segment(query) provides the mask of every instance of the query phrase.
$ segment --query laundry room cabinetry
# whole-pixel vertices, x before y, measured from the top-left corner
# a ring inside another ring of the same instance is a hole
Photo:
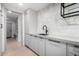
[[[46,56],[66,56],[66,44],[61,43],[56,41],[55,43],[53,40],[46,40]]]

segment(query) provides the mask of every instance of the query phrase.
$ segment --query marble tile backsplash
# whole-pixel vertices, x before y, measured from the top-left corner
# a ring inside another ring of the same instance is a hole
[[[75,22],[79,22],[78,18],[79,18],[79,16],[75,17],[74,18],[72,17],[72,18],[65,19],[61,17],[61,15],[60,15],[60,4],[59,3],[56,3],[48,6],[48,7],[39,11],[39,13],[38,13],[38,30],[37,31],[39,33],[39,32],[44,32],[42,31],[42,27],[44,24],[47,25],[48,29],[49,32],[48,33],[52,35],[56,34],[55,35],[71,36],[70,37],[73,37],[74,36],[74,37],[79,37],[79,25],[70,25],[68,24],[68,21],[69,23],[73,23],[71,21],[73,21],[73,19],[75,20]],[[67,20],[70,19],[70,20]],[[70,20],[72,20],[70,21]],[[76,20],[75,20],[76,19]],[[70,22],[69,21],[70,21]]]

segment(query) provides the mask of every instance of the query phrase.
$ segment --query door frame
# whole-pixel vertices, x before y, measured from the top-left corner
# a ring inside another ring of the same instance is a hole
[[[4,28],[3,28],[3,35],[2,36],[4,37],[2,39],[4,39],[2,40],[3,43],[2,43],[2,50],[4,52],[6,51],[7,39],[6,39],[6,14],[5,13],[8,12],[6,11],[6,8],[3,9],[4,13],[5,16],[1,18],[3,18],[3,24],[4,24]],[[19,42],[19,39],[22,46],[23,45],[24,46],[24,31],[23,31],[24,30],[24,25],[23,24],[24,24],[24,20],[23,20],[24,18],[23,18],[24,17],[22,13],[17,13],[20,14],[22,16],[22,19],[20,21],[22,26],[20,29],[21,29],[21,33],[18,35],[17,41]],[[18,18],[20,17],[19,15]],[[19,23],[18,25],[20,25]],[[18,30],[20,30],[18,29]],[[19,36],[19,35],[21,35]],[[18,19],[19,20],[19,19]],[[19,32],[19,31],[18,31]],[[21,36],[21,37],[20,36]],[[20,37],[20,38],[19,37]]]
[[[3,24],[3,28],[2,28],[2,52],[5,52],[6,50],[7,39],[6,39],[6,20],[7,18],[6,18],[6,14],[7,14],[7,8],[4,7],[3,5],[1,5],[2,6],[2,14],[3,16],[2,16],[2,24]],[[19,38],[21,35],[20,42],[24,47],[25,43],[24,43],[25,33],[24,33],[25,31],[24,31],[24,13],[15,12],[15,11],[13,11],[14,12],[21,15],[22,17],[20,21],[22,26],[21,28],[21,33],[20,33],[20,36],[18,35],[18,40],[19,40]],[[21,16],[18,16],[18,18]],[[20,25],[19,23],[18,25]],[[11,10],[12,11],[12,10]],[[19,20],[19,19],[18,19]],[[18,29],[19,30],[19,29]],[[18,31],[19,32],[19,31]],[[19,42],[19,41],[18,42]]]
[[[2,51],[0,52],[5,52],[6,48],[6,10],[2,4],[1,3],[2,15]]]

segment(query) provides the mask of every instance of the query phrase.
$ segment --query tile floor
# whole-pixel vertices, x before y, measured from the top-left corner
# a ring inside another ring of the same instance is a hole
[[[6,50],[3,54],[3,56],[38,56],[36,54],[32,52],[29,48],[23,46],[14,39],[9,39],[8,41]]]

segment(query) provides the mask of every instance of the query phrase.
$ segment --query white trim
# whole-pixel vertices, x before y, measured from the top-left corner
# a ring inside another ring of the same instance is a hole
[[[23,47],[25,45],[24,40],[25,42],[24,37],[25,39],[24,30],[25,32],[24,28],[25,30],[24,26],[24,22],[25,24],[24,19],[24,13],[22,13],[22,35]]]
[[[3,14],[2,18],[2,22],[3,26],[2,31],[2,52],[4,52],[6,48],[6,11],[4,7],[2,5],[2,16]]]
[[[2,22],[3,26],[2,31],[2,51],[3,53],[6,49],[7,40],[6,39],[6,11],[7,11],[4,7],[3,5],[2,7],[2,16],[3,14],[2,18]],[[23,16],[22,17],[20,20],[18,19],[18,23],[20,21],[20,23],[18,25],[18,30],[22,30],[21,31],[19,35],[18,33],[18,42],[20,42],[23,46],[24,44],[24,14],[19,14],[18,13],[18,17],[19,17],[19,15]],[[21,28],[19,29],[19,27],[21,24]],[[20,31],[18,31],[18,32],[19,32]]]
[[[21,27],[20,24],[21,26],[20,22],[21,22],[19,18],[20,16],[19,14],[18,16],[18,42],[22,43],[21,42],[21,38],[20,33],[21,29],[19,28]]]
[[[19,41],[22,45],[22,14],[19,14],[18,17],[18,43]]]
[[[18,42],[19,42],[24,46],[25,45],[24,40],[24,13],[23,13],[19,15],[18,18]]]

